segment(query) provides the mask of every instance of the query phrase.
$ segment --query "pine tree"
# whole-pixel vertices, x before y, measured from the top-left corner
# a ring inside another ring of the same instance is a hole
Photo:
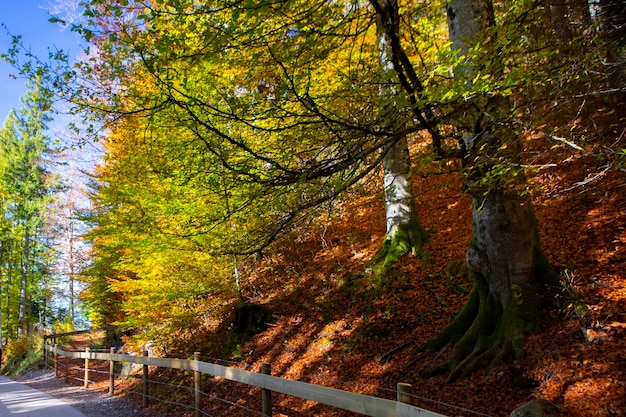
[[[41,252],[41,240],[38,234],[42,225],[42,215],[50,195],[49,175],[45,167],[44,157],[48,151],[48,139],[46,135],[46,125],[50,120],[50,104],[49,95],[35,83],[30,83],[26,94],[22,99],[20,109],[11,111],[0,131],[0,180],[4,193],[3,218],[6,226],[4,238],[6,250],[3,265],[8,282],[4,289],[7,301],[6,306],[5,324],[11,319],[10,315],[15,313],[11,301],[11,294],[16,294],[19,301],[17,308],[17,323],[20,334],[26,332],[28,327],[29,302],[32,298],[31,289],[36,288],[45,273],[41,267],[45,255]],[[19,277],[11,276],[19,271]]]

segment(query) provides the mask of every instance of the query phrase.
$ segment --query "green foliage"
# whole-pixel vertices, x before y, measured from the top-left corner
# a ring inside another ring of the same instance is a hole
[[[42,350],[43,340],[38,334],[30,334],[26,335],[21,335],[9,343],[6,349],[6,360],[1,374],[12,376],[21,374],[31,369],[36,366],[41,366],[43,359],[43,352]]]
[[[46,125],[50,118],[50,94],[38,85],[39,79],[27,85],[27,91],[18,109],[12,109],[0,130],[0,280],[0,295],[3,320],[0,336],[14,338],[27,331],[26,324],[29,320],[35,322],[40,317],[49,314],[46,307],[53,294],[46,288],[51,279],[49,267],[54,261],[54,253],[49,246],[44,231],[44,221],[54,188],[54,179],[45,167],[45,159],[50,156],[49,141],[46,135]]]
[[[54,322],[52,326],[52,332],[59,334],[73,332],[75,329],[74,324],[70,317],[68,317],[64,320]],[[71,336],[63,336],[55,339],[57,344],[62,347],[67,345],[71,340]]]
[[[23,61],[20,73],[50,87],[29,108],[44,122],[51,90],[73,104],[72,113],[82,115],[83,128],[73,127],[85,139],[102,140],[107,152],[92,181],[94,209],[85,219],[91,223],[92,264],[81,273],[88,289],[80,296],[94,325],[113,324],[145,330],[140,338],[170,345],[174,339],[191,340],[245,292],[238,267],[252,255],[261,254],[282,234],[306,224],[307,218],[374,173],[393,142],[410,135],[424,142],[440,137],[453,148],[445,153],[464,157],[467,190],[475,192],[508,191],[525,192],[518,131],[538,121],[529,110],[533,101],[559,99],[562,91],[591,88],[591,76],[601,65],[601,48],[590,33],[577,33],[569,40],[555,40],[543,3],[530,0],[496,2],[497,27],[486,27],[463,55],[453,48],[447,34],[446,1],[399,1],[397,21],[386,22],[375,2],[283,0],[269,3],[171,0],[150,3],[115,0],[86,1],[85,22],[72,28],[98,51],[72,66],[61,52],[45,67]],[[21,242],[39,224],[38,211],[45,203],[45,173],[19,142],[4,141],[16,132],[17,114],[3,130],[4,158],[0,158],[2,221],[2,273],[11,277],[9,310],[15,311]],[[415,222],[387,239],[373,260],[382,287],[388,268],[408,252],[426,258],[422,248],[428,234]],[[390,23],[395,36],[390,61],[383,71],[375,21]],[[34,132],[32,146],[41,154],[46,148],[34,115],[26,126]],[[7,59],[20,66],[20,41],[17,37]],[[434,151],[418,157],[428,167]],[[618,164],[624,164],[623,150],[617,153]],[[16,324],[10,314],[6,323]]]
[[[97,174],[94,197],[96,207],[90,219],[96,227],[90,235],[97,259],[83,277],[90,287],[83,296],[95,322],[113,321],[124,326],[146,328],[146,337],[163,339],[170,329],[200,328],[220,304],[228,304],[241,292],[237,270],[238,256],[261,252],[283,232],[302,223],[312,213],[369,174],[380,160],[378,150],[385,139],[376,130],[388,121],[378,119],[378,71],[374,29],[363,19],[372,11],[355,4],[350,10],[340,3],[318,5],[296,0],[261,8],[236,4],[226,7],[211,2],[198,6],[188,1],[159,3],[149,10],[135,9],[136,5],[117,2],[91,2],[87,7],[88,24],[77,28],[87,41],[98,40],[102,66],[82,66],[82,75],[91,82],[89,89],[72,86],[76,104],[89,108],[93,117],[107,128],[107,158]],[[109,95],[105,89],[92,88],[113,81],[124,94]]]

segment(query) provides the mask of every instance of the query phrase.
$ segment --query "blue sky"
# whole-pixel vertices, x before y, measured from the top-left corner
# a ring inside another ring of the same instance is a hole
[[[21,35],[23,44],[37,54],[43,58],[47,57],[49,50],[61,49],[68,52],[71,56],[79,53],[78,37],[68,29],[63,30],[59,25],[48,22],[50,16],[47,10],[60,0],[0,0],[0,24],[4,25],[0,30],[0,52],[4,53],[10,48],[11,39],[6,30],[13,35]],[[15,74],[15,70],[0,60],[0,124],[4,121],[11,107],[18,107],[19,99],[24,93],[24,80],[20,78],[14,80],[10,75]]]
[[[80,0],[0,0],[0,24],[5,26],[0,28],[0,53],[7,52],[11,44],[11,38],[6,31],[14,35],[22,35],[22,44],[43,59],[47,58],[49,50],[55,51],[61,49],[67,52],[70,56],[76,56],[81,52],[79,36],[67,29],[63,29],[60,25],[48,22],[50,15],[47,11],[53,9],[65,19],[74,19],[75,15],[82,13],[75,7]],[[0,127],[9,113],[11,107],[18,107],[20,103],[20,98],[25,92],[25,80],[21,78],[16,79],[10,75],[16,75],[16,70],[0,59]],[[98,160],[102,151],[94,145],[87,148],[79,149],[74,152],[68,152],[62,156],[57,154],[58,160],[64,162],[54,168],[62,176],[63,180],[69,183],[68,177],[76,178],[72,183],[83,180],[76,173],[78,168],[89,171]],[[54,121],[48,123],[48,135],[52,141],[59,140],[65,146],[71,143],[71,137],[67,132],[66,126],[68,122],[68,117],[57,116]]]

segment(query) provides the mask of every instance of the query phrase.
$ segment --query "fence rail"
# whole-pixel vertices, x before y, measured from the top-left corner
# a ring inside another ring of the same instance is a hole
[[[268,363],[263,365],[261,374],[253,372],[200,361],[198,353],[194,354],[194,360],[150,357],[145,350],[142,356],[137,356],[115,353],[112,347],[109,353],[86,351],[65,351],[55,346],[45,343],[44,350],[53,354],[55,370],[59,368],[59,357],[65,357],[65,366],[66,380],[69,370],[67,364],[68,359],[81,359],[85,360],[84,387],[88,386],[89,360],[110,361],[109,395],[114,395],[114,376],[113,371],[115,363],[133,363],[143,366],[143,403],[145,408],[149,397],[148,366],[182,370],[195,372],[196,415],[199,415],[201,386],[201,373],[261,388],[263,395],[263,417],[271,417],[271,392],[281,393],[307,400],[372,417],[446,417],[440,414],[414,406],[410,404],[410,385],[398,383],[398,401],[391,400],[282,378],[269,375],[271,371]]]

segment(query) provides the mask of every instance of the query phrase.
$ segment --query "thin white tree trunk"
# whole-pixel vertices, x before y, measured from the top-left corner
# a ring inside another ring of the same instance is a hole
[[[377,17],[377,41],[379,61],[382,81],[380,87],[382,129],[387,129],[390,139],[397,135],[395,144],[388,150],[383,159],[385,208],[386,216],[386,239],[382,250],[374,259],[384,256],[386,265],[392,263],[407,252],[422,253],[421,246],[428,239],[420,223],[415,204],[410,174],[411,168],[407,137],[401,133],[406,125],[404,118],[406,109],[397,107],[397,98],[400,93],[397,84],[396,75],[393,64],[393,54],[392,41],[389,31],[397,31],[399,22],[397,0],[384,0],[380,2],[386,13]],[[395,256],[391,258],[387,257],[388,252],[394,252]],[[394,246],[404,248],[400,251],[392,250]]]
[[[417,215],[415,207],[413,194],[410,181],[410,164],[408,146],[406,137],[402,137],[388,152],[383,160],[386,219],[387,240],[390,240],[396,233],[409,227],[412,218]]]
[[[69,252],[68,256],[69,268],[69,310],[70,322],[73,329],[75,322],[75,292],[74,288],[75,278],[75,265],[74,242],[75,237],[74,234],[74,226],[72,212],[70,212],[68,228]]]
[[[27,293],[27,280],[29,268],[30,242],[30,234],[28,228],[26,228],[25,233],[22,259],[20,296],[20,303],[18,317],[20,334],[26,332],[25,324]]]

